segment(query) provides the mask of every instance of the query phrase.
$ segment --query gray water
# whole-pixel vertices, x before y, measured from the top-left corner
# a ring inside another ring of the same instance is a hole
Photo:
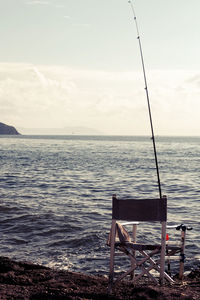
[[[7,256],[19,260],[27,260],[53,267],[94,274],[108,274],[109,248],[105,245],[111,222],[111,202],[112,194],[116,194],[122,197],[159,197],[152,142],[149,137],[82,136],[0,136],[0,222],[1,256]],[[182,137],[157,137],[157,144],[158,157],[162,187],[162,193],[168,197],[168,221],[169,225],[184,223],[194,228],[187,232],[186,253],[186,270],[199,264],[199,256],[200,240],[199,236],[200,196],[200,138]],[[147,234],[141,225],[141,239],[156,240],[156,231],[153,230]],[[174,231],[170,236],[174,236]]]

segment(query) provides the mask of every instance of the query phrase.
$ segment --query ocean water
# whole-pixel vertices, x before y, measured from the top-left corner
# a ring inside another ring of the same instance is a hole
[[[108,274],[109,258],[109,248],[105,245],[111,223],[111,214],[112,194],[116,194],[122,197],[159,197],[152,142],[149,137],[91,136],[0,136],[0,224],[1,256],[7,256],[19,260],[27,260],[53,267],[94,274]],[[162,193],[168,196],[168,221],[170,225],[183,223],[194,228],[187,232],[186,251],[186,271],[199,264],[200,239],[199,235],[200,219],[200,138],[183,137],[157,137],[157,150],[162,188]],[[156,241],[156,230],[148,231],[141,226],[141,232],[139,225],[138,234],[139,238]],[[174,229],[169,235],[173,238],[176,233]]]

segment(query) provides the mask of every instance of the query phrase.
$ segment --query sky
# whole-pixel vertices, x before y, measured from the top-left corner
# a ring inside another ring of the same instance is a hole
[[[1,38],[0,59],[0,122],[14,126],[23,133],[28,129],[49,128],[81,127],[90,128],[101,134],[138,135],[150,135],[149,118],[136,30],[131,7],[127,0],[4,0],[0,0],[0,34]],[[132,0],[137,18],[144,57],[155,135],[200,135],[200,123],[199,119],[200,103],[200,20],[199,16],[200,6],[200,0]]]

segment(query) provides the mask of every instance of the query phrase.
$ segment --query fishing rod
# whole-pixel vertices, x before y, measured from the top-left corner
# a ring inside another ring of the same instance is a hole
[[[158,185],[159,191],[159,195],[160,199],[162,198],[161,185],[158,162],[157,155],[155,139],[153,125],[150,102],[148,89],[147,80],[145,68],[144,59],[141,41],[140,36],[139,29],[135,12],[132,1],[130,0],[127,2],[130,4],[134,18],[136,29],[138,42],[139,44],[140,55],[141,57],[142,67],[144,79],[146,95],[148,107],[149,116],[151,129],[153,146],[154,152],[155,160],[157,175]]]

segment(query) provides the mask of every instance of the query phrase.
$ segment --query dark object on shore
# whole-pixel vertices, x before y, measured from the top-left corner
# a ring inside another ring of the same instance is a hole
[[[134,286],[131,282],[128,281],[119,283],[111,295],[107,294],[108,278],[101,276],[92,276],[71,272],[59,270],[56,270],[27,262],[16,262],[6,257],[0,257],[0,300],[16,299],[25,300],[52,300],[57,299],[61,300],[68,299],[120,299],[155,299],[164,300],[179,299],[196,300],[200,297],[199,270],[192,272],[192,279],[188,275],[184,280],[184,282],[177,282],[173,285],[158,286],[150,285],[143,281]],[[196,272],[197,276],[195,278],[195,272]]]
[[[19,135],[20,133],[12,126],[10,126],[0,122],[0,134],[3,135]]]

